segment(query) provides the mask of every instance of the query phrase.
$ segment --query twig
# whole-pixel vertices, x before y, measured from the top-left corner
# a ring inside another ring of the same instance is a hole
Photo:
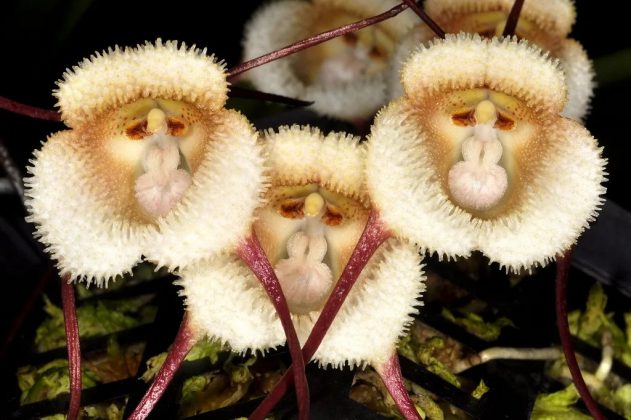
[[[525,0],[515,0],[512,7],[507,20],[506,25],[503,32],[503,36],[507,37],[511,36],[515,33],[522,8],[524,4]]]
[[[343,35],[349,33],[394,17],[408,8],[407,4],[402,3],[381,14],[336,28],[313,36],[291,44],[280,49],[247,61],[228,70],[228,78],[236,76],[249,70],[279,59]]]
[[[408,6],[412,10],[419,16],[424,23],[428,25],[437,36],[444,39],[446,34],[444,30],[420,7],[418,5],[415,0],[403,0]]]
[[[36,119],[51,121],[61,121],[61,117],[59,113],[55,111],[31,106],[14,101],[4,97],[0,96],[0,108],[14,113],[30,117]]]
[[[605,418],[591,395],[583,378],[574,352],[571,335],[569,329],[566,295],[567,295],[567,282],[569,271],[572,251],[570,250],[557,259],[556,288],[556,306],[557,326],[566,361],[576,388],[591,415],[597,420],[604,420]]]

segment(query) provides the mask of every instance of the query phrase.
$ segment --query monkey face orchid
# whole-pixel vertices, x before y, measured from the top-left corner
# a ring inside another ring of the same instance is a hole
[[[361,234],[368,217],[370,203],[364,187],[364,169],[365,149],[356,138],[343,134],[334,133],[324,136],[315,129],[292,127],[268,134],[263,140],[270,170],[271,186],[267,193],[267,204],[259,209],[254,227],[262,246],[275,269],[291,311],[293,321],[301,343],[305,342],[322,308]],[[424,287],[419,255],[416,248],[393,238],[377,251],[364,270],[315,355],[320,364],[338,367],[370,364],[380,366],[393,354],[397,339],[408,323]],[[280,324],[264,291],[242,264],[235,260],[220,258],[186,268],[181,273],[191,325],[199,332],[228,342],[235,351],[275,347],[285,342]]]
[[[258,89],[314,101],[313,109],[320,114],[351,121],[366,119],[386,102],[386,80],[389,58],[396,43],[415,22],[415,17],[407,11],[389,20],[329,41],[293,56],[250,71],[248,77]],[[293,0],[284,0],[264,6],[247,25],[244,43],[244,58],[250,59],[320,32],[378,14],[398,4],[393,0],[314,0],[309,2]]]
[[[371,198],[380,211],[383,219],[397,235],[408,238],[429,250],[445,256],[467,255],[474,250],[480,250],[491,259],[512,270],[543,265],[571,246],[593,218],[602,200],[605,163],[595,140],[582,126],[559,115],[565,104],[566,91],[563,74],[556,64],[538,49],[523,41],[488,39],[463,34],[436,42],[412,55],[403,68],[401,81],[406,95],[381,111],[374,124],[368,147],[367,180]]]
[[[118,48],[93,56],[67,72],[56,93],[63,121],[71,128],[52,135],[36,153],[27,183],[28,207],[40,238],[57,262],[62,273],[102,285],[110,279],[131,269],[143,255],[159,264],[173,268],[233,247],[249,230],[253,211],[259,204],[263,181],[263,167],[255,133],[246,119],[238,113],[223,108],[228,93],[223,66],[200,50],[159,40],[155,43],[122,50]]]
[[[551,56],[558,59],[564,72],[568,90],[568,99],[561,115],[580,120],[587,114],[594,86],[592,65],[581,45],[573,39],[567,38],[575,19],[575,10],[572,0],[529,0],[524,3],[515,32],[518,38],[525,39],[549,52]],[[427,13],[448,32],[455,33],[461,32],[476,33],[484,37],[502,36],[514,0],[429,0],[424,3]],[[399,77],[402,64],[410,54],[420,43],[429,41],[434,36],[425,26],[420,25],[408,34],[397,50],[390,79],[390,85],[393,90],[392,98],[402,95]]]

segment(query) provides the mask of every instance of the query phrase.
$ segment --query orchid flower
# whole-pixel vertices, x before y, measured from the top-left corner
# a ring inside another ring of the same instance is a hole
[[[525,42],[512,39],[483,39],[477,35],[460,34],[443,41],[436,41],[411,56],[402,71],[402,84],[406,95],[382,110],[376,120],[369,140],[367,171],[370,196],[380,209],[382,218],[397,232],[428,250],[448,257],[465,256],[474,250],[481,250],[490,259],[513,271],[544,265],[572,246],[580,234],[594,217],[602,201],[605,162],[597,143],[585,128],[573,121],[559,116],[567,100],[563,74],[558,65],[539,49]]]
[[[71,129],[53,134],[36,153],[26,184],[27,207],[40,239],[55,260],[65,280],[75,279],[103,286],[112,278],[127,272],[143,257],[171,270],[220,254],[235,253],[243,258],[263,284],[280,315],[294,360],[302,365],[302,356],[280,287],[251,230],[254,210],[259,206],[266,182],[261,151],[256,133],[246,118],[237,112],[224,108],[228,87],[224,66],[201,50],[159,40],[136,48],[113,49],[85,60],[65,74],[56,92],[63,122]],[[73,397],[80,392],[80,371],[76,370],[72,386],[72,418],[76,415],[79,400]],[[299,401],[308,401],[306,380],[303,372],[296,370],[300,384]],[[74,358],[78,358],[78,335],[74,333],[72,345]],[[157,399],[153,393],[141,410],[149,409]],[[64,305],[66,313],[71,321],[75,310]],[[78,359],[70,363],[72,369],[80,363]]]
[[[257,210],[254,230],[279,279],[290,308],[294,325],[301,343],[305,343],[334,285],[346,265],[368,219],[371,204],[366,192],[364,178],[365,146],[359,143],[359,138],[336,132],[325,136],[316,129],[295,127],[281,127],[277,133],[270,132],[262,139],[266,153],[271,185],[266,194],[265,204]],[[314,356],[319,365],[337,367],[373,365],[387,384],[405,392],[398,370],[391,372],[397,341],[411,321],[424,286],[420,257],[416,247],[393,238],[387,242],[372,256]],[[206,336],[226,342],[233,351],[265,350],[282,344],[285,340],[279,321],[265,292],[242,262],[234,258],[220,257],[184,268],[180,273],[190,324],[198,339]],[[394,395],[395,401],[405,407],[406,402]],[[408,398],[408,407],[401,410],[415,410]]]
[[[415,16],[408,10],[391,19],[343,36],[249,72],[247,78],[258,88],[277,93],[315,102],[312,108],[319,114],[354,122],[370,118],[386,101],[386,80],[390,55],[398,41],[414,23]],[[393,0],[313,0],[308,2],[295,0],[283,0],[268,4],[259,10],[246,27],[244,41],[244,58],[249,59],[282,47],[290,43],[341,25],[378,14],[398,3]]]
[[[223,66],[200,50],[159,40],[155,43],[128,49],[115,48],[103,54],[96,54],[67,72],[55,93],[63,120],[70,129],[53,134],[35,154],[27,184],[29,220],[35,224],[39,237],[55,260],[62,274],[69,273],[72,278],[103,286],[112,278],[130,271],[143,255],[158,265],[173,268],[235,247],[249,232],[253,211],[259,205],[263,184],[263,161],[254,130],[246,119],[237,112],[224,109],[228,89]],[[239,196],[226,192],[240,190]]]
[[[524,2],[515,32],[517,38],[526,39],[548,52],[554,58],[559,60],[561,68],[564,72],[568,90],[568,99],[561,115],[581,121],[587,113],[595,84],[593,66],[581,45],[576,41],[567,37],[575,20],[575,8],[572,0],[529,0]],[[426,12],[430,16],[448,32],[455,33],[461,32],[477,33],[485,37],[501,36],[515,0],[429,0],[424,3]],[[407,34],[398,46],[393,57],[389,83],[392,99],[402,96],[402,87],[400,81],[400,72],[403,64],[411,53],[421,44],[433,39],[434,35],[426,25],[418,25]]]
[[[595,139],[578,122],[561,116],[567,99],[564,74],[558,63],[536,46],[513,38],[483,39],[478,35],[459,34],[431,44],[413,54],[405,64],[401,74],[405,95],[382,110],[375,121],[368,145],[367,180],[371,198],[380,211],[381,217],[394,231],[429,251],[446,257],[465,256],[476,249],[510,271],[529,270],[558,258],[556,296],[557,321],[563,349],[577,387],[591,414],[598,419],[603,419],[583,380],[572,348],[568,327],[565,298],[571,248],[596,214],[602,202],[605,161]],[[407,191],[404,196],[394,191]]]

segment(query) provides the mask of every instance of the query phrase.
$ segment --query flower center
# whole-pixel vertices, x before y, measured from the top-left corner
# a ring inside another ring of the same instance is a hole
[[[332,286],[332,274],[330,268],[323,261],[328,249],[327,241],[324,235],[324,226],[321,220],[325,209],[325,201],[319,193],[315,192],[308,195],[304,202],[304,220],[302,229],[292,234],[287,242],[287,250],[288,258],[281,259],[275,266],[275,271],[292,312],[302,314],[315,310],[321,307]]]
[[[182,160],[177,137],[168,133],[169,127],[166,115],[160,108],[154,108],[149,111],[146,120],[146,130],[149,135],[146,150],[142,160],[142,166],[145,172],[137,178],[134,187],[137,200],[143,209],[156,218],[167,214],[181,198],[192,182],[191,175],[185,170],[179,168]]]
[[[494,103],[489,100],[484,100],[478,103],[473,114],[474,125],[472,134],[463,141],[461,146],[462,160],[453,165],[448,174],[448,186],[454,200],[461,206],[481,211],[488,210],[497,204],[505,195],[508,185],[507,171],[499,163],[503,152],[503,148],[498,136],[496,125],[498,118],[498,113]]]
[[[275,186],[270,191],[270,204],[259,210],[255,224],[255,231],[274,268],[292,313],[304,314],[321,309],[334,284],[334,279],[338,277],[361,233],[365,219],[366,208],[354,200],[319,187],[316,183],[303,186]]]

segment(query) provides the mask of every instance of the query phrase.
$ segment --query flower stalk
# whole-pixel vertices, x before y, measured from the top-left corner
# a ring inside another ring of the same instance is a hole
[[[68,365],[70,389],[70,399],[67,417],[68,420],[77,420],[79,411],[81,399],[81,356],[79,330],[76,309],[74,285],[70,282],[70,274],[65,274],[61,280],[61,292],[66,339],[68,352]]]
[[[591,395],[580,370],[573,347],[571,334],[569,328],[567,306],[567,281],[570,267],[572,250],[557,258],[556,285],[556,306],[557,326],[565,358],[574,383],[578,392],[591,415],[597,420],[604,420],[605,418],[599,409],[597,404]]]
[[[310,360],[315,353],[348,294],[362,270],[366,265],[370,258],[383,242],[388,239],[391,235],[385,224],[381,220],[377,211],[372,209],[364,230],[340,278],[330,295],[303,348],[302,353],[305,360]],[[261,403],[250,416],[249,420],[263,420],[268,413],[273,409],[287,391],[293,379],[291,372],[296,368],[292,365],[272,391]]]
[[[142,399],[129,418],[131,420],[141,420],[147,418],[166,390],[172,379],[187,355],[198,340],[198,338],[191,328],[186,314],[183,319],[175,339],[165,360],[150,387],[145,394]]]
[[[421,418],[414,404],[411,400],[405,386],[404,380],[402,376],[397,353],[395,352],[389,360],[382,365],[375,368],[377,372],[383,381],[386,388],[392,397],[397,407],[406,420],[420,420]]]
[[[255,234],[253,232],[250,237],[246,238],[237,249],[236,253],[246,264],[260,281],[276,310],[286,335],[289,351],[295,368],[292,370],[295,383],[296,395],[300,419],[308,419],[310,403],[308,385],[305,372],[305,363],[296,332],[290,314],[288,304],[277,277]]]

